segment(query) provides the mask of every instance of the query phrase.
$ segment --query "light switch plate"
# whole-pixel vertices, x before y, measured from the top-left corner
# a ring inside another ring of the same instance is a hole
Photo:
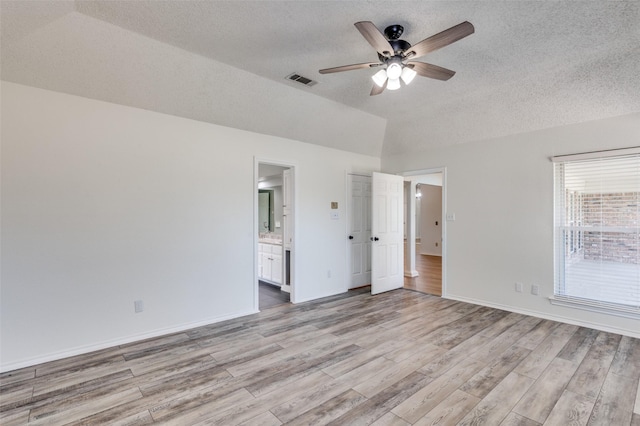
[[[337,220],[339,219],[339,215],[337,211],[331,211],[330,214],[330,218],[333,220]]]
[[[447,221],[455,221],[455,213],[447,213],[446,216]]]

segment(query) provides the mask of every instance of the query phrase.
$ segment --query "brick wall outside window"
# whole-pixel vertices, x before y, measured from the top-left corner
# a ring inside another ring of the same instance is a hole
[[[621,226],[638,227],[638,205],[640,198],[640,193],[635,192],[631,193],[589,194],[583,194],[583,208],[582,212],[583,226],[587,227],[594,226],[614,227]],[[640,263],[638,257],[638,252],[640,245],[637,233],[605,232],[593,232],[585,231],[583,237],[584,259],[589,260],[636,264]]]

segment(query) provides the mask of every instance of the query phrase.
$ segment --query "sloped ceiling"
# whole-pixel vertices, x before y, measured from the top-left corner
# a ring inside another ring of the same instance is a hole
[[[510,1],[137,1],[1,1],[2,80],[59,91],[243,129],[376,156],[416,151],[631,113],[640,111],[640,1]],[[458,72],[447,83],[418,77],[410,86],[370,98],[372,69],[320,75],[320,68],[377,60],[375,52],[353,26],[354,21],[371,20],[381,29],[393,23],[405,26],[404,38],[412,44],[468,19],[475,26],[475,34],[420,59]],[[308,88],[283,78],[294,71],[319,82]]]

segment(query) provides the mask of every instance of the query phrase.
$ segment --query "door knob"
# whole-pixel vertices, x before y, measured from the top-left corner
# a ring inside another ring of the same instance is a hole
[[[377,237],[371,237],[370,240],[373,241],[377,241],[380,239]]]
[[[355,238],[351,235],[349,235],[348,238],[349,240],[353,240]]]

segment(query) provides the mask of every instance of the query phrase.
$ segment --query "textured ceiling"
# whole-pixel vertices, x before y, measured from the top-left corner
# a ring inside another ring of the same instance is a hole
[[[2,79],[220,124],[373,155],[410,152],[636,112],[640,110],[640,1],[240,1],[1,1],[2,20]],[[405,26],[403,38],[412,44],[468,19],[475,26],[475,34],[420,59],[458,72],[447,82],[417,77],[410,86],[370,98],[372,69],[320,75],[317,69],[376,60],[376,54],[352,24],[367,19],[381,28],[394,23]],[[319,82],[311,88],[283,79],[294,71]]]

